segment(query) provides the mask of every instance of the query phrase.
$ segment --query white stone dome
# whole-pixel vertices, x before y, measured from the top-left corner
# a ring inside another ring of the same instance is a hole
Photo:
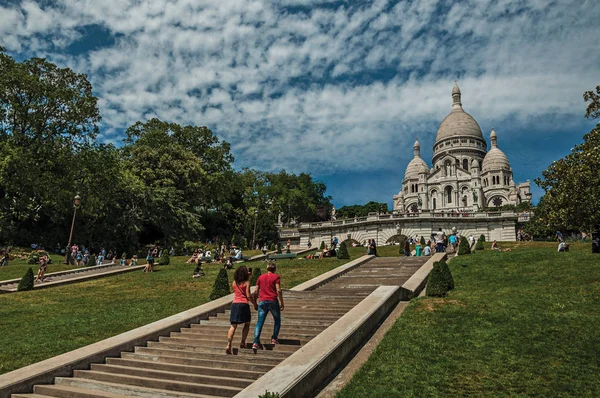
[[[406,169],[404,178],[417,178],[420,173],[429,173],[429,169],[427,165],[423,159],[419,157],[415,157],[408,164]]]
[[[487,153],[483,160],[482,168],[482,172],[494,171],[505,170],[510,170],[510,164],[506,155],[497,146],[497,137],[496,133],[493,129],[490,136],[492,143],[492,148]]]
[[[483,135],[480,127],[474,118],[463,110],[461,100],[461,93],[456,82],[455,83],[452,91],[453,103],[451,113],[447,115],[441,123],[437,131],[436,142],[448,138],[455,136],[469,136],[483,140]]]

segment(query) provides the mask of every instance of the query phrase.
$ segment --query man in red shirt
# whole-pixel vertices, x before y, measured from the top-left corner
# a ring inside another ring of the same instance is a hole
[[[278,337],[281,321],[279,312],[284,310],[284,303],[282,293],[280,286],[280,279],[279,275],[275,274],[276,268],[275,263],[271,262],[267,264],[267,274],[264,274],[259,277],[256,284],[257,287],[256,294],[258,298],[255,308],[258,312],[258,316],[254,334],[253,350],[262,349],[260,341],[260,335],[267,315],[270,311],[274,319],[274,328],[271,343],[278,344]]]

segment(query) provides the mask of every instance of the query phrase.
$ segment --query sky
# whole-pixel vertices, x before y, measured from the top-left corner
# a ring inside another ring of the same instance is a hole
[[[174,123],[208,126],[220,139],[230,142],[237,170],[246,167],[267,171],[307,172],[325,183],[336,207],[373,201],[392,203],[392,196],[400,190],[405,168],[413,156],[412,146],[416,138],[421,142],[421,156],[431,165],[432,148],[440,121],[451,111],[453,80],[457,80],[462,92],[462,107],[477,120],[487,141],[493,126],[498,135],[498,145],[509,158],[516,183],[531,180],[534,203],[543,193],[532,181],[553,161],[565,156],[596,123],[585,119],[584,92],[600,85],[600,42],[597,23],[600,18],[600,4],[597,0],[345,1],[311,0],[252,1],[238,0],[174,0],[168,1],[80,0],[27,1],[0,0],[0,44],[17,60],[38,56],[86,74],[92,83],[102,116],[100,141],[121,145],[127,126],[155,117]]]

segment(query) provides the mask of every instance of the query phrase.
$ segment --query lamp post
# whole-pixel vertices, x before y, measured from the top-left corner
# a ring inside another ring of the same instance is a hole
[[[65,258],[65,264],[69,264],[70,253],[72,237],[73,233],[75,219],[77,210],[79,207],[81,203],[81,197],[77,194],[74,198],[74,210],[72,222],[68,241],[66,253]]]
[[[258,209],[255,209],[254,213],[255,217],[254,224],[253,238],[252,243],[252,250],[254,250],[256,243],[255,239],[256,237],[256,233],[257,219]]]

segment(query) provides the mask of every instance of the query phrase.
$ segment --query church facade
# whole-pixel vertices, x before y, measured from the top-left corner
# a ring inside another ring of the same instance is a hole
[[[531,200],[530,182],[515,184],[508,157],[498,148],[498,137],[493,128],[490,135],[491,148],[487,151],[487,143],[483,136],[480,126],[474,118],[462,109],[461,92],[455,81],[452,91],[452,109],[439,126],[433,149],[432,168],[420,156],[420,145],[418,141],[414,143],[414,157],[407,166],[400,191],[393,199],[395,213],[416,213],[424,211],[454,212],[477,211],[484,209],[493,209],[505,205],[514,205]]]

